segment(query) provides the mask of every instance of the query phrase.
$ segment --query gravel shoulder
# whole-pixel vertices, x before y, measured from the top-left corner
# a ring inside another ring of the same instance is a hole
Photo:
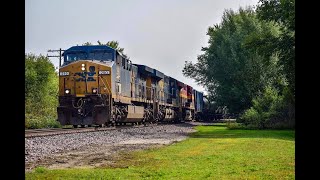
[[[29,171],[38,166],[43,166],[52,169],[83,167],[87,168],[94,167],[112,166],[118,157],[120,152],[128,152],[152,148],[156,148],[186,139],[190,133],[195,132],[193,127],[197,125],[207,125],[203,123],[183,123],[181,124],[173,124],[151,125],[146,127],[142,127],[104,131],[57,135],[51,136],[27,138],[25,140],[25,170]]]

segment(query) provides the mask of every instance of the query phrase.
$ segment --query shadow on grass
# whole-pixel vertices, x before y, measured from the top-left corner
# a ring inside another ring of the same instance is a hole
[[[274,139],[287,140],[294,141],[295,139],[295,131],[293,130],[247,130],[241,129],[231,130],[227,129],[226,125],[224,124],[211,124],[213,125],[208,125],[196,127],[198,131],[192,134],[191,137],[194,138],[269,138]]]

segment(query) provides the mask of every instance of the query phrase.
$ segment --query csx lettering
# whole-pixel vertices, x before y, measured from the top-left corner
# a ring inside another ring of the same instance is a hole
[[[76,81],[85,81],[89,82],[91,81],[95,81],[97,80],[93,77],[96,72],[77,72],[74,74],[80,76],[80,78],[77,78]]]

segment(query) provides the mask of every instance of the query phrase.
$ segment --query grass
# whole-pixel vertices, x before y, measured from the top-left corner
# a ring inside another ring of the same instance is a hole
[[[118,160],[113,167],[85,169],[73,169],[51,170],[40,167],[30,173],[26,173],[26,179],[220,179],[295,179],[295,140],[294,142],[295,132],[290,130],[228,130],[224,124],[219,124],[214,126],[201,126],[195,127],[198,131],[185,141],[161,148],[122,154],[122,158]]]

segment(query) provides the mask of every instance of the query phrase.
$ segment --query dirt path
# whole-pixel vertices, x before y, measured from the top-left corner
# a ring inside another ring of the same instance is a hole
[[[88,168],[101,167],[110,166],[112,167],[115,162],[119,157],[119,152],[126,152],[130,151],[131,152],[135,150],[141,150],[155,147],[159,147],[163,145],[157,144],[120,144],[116,145],[109,146],[111,145],[85,147],[80,149],[53,155],[50,157],[45,158],[35,163],[26,164],[26,169],[31,170],[36,166],[41,166],[51,169],[76,168]]]

